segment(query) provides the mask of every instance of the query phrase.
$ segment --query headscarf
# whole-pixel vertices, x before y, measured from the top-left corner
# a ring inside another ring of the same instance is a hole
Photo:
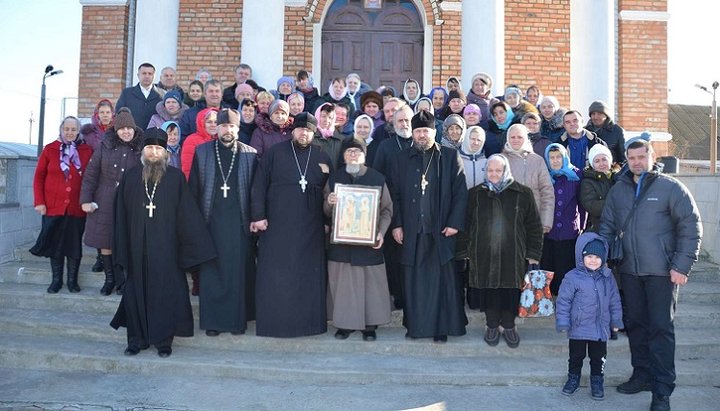
[[[373,139],[372,137],[375,127],[373,118],[366,114],[362,114],[356,118],[354,122],[354,126],[353,130],[357,130],[357,126],[359,121],[361,120],[365,120],[369,121],[371,130],[369,135],[365,142],[368,146],[372,141]],[[358,138],[360,138],[354,135],[353,136],[353,137]]]
[[[107,99],[102,99],[97,104],[92,117],[92,123],[97,125],[98,129],[99,129],[103,132],[107,131],[107,129],[113,128],[115,118],[115,114],[114,107],[111,101]],[[105,103],[109,104],[111,111],[111,122],[107,125],[103,125],[100,120],[99,115],[99,108]]]
[[[454,80],[458,85],[458,90],[462,90],[462,83],[459,77],[455,76],[451,76],[447,79],[446,84],[446,89],[449,90],[449,86],[450,82]]]
[[[490,109],[492,119],[497,125],[500,130],[507,130],[511,124],[515,116],[513,111],[505,102],[501,102],[492,105]],[[501,124],[497,122],[494,114],[492,113],[497,105],[501,105],[506,111],[506,118],[505,122]]]
[[[347,86],[344,87],[340,95],[335,95],[334,92],[333,87],[333,83],[332,80],[328,89],[328,93],[334,100],[339,101],[343,99],[343,98],[347,96],[348,92]]]
[[[505,100],[507,101],[507,97],[512,94],[516,94],[518,97],[518,105],[519,105],[522,99],[523,94],[521,90],[518,88],[513,86],[509,86],[511,87],[506,88],[504,95]]]
[[[319,118],[320,120],[320,114],[322,110],[322,108],[328,105],[332,105],[333,104],[329,103],[326,102],[319,106],[316,110],[314,114],[316,119],[318,120],[317,129],[320,133],[322,137],[327,139],[333,136],[335,128],[334,124],[329,127],[331,128],[325,129],[321,128],[320,125]]]
[[[464,119],[460,115],[456,114],[451,114],[444,120],[443,125],[443,133],[441,143],[445,146],[453,148],[459,147],[462,143],[465,137],[466,133],[466,124]],[[460,139],[456,142],[452,141],[449,137],[448,131],[450,126],[455,125],[461,127],[461,134]]]
[[[403,86],[403,97],[409,105],[414,106],[417,101],[418,101],[421,96],[422,98],[422,91],[420,87],[420,85],[418,81],[414,79],[409,79],[407,80],[406,80]],[[410,100],[407,94],[406,89],[407,91],[407,85],[411,82],[412,82],[416,84],[417,88],[417,94],[414,100]]]
[[[179,123],[176,121],[166,121],[161,125],[160,129],[166,132],[167,134],[168,130],[167,130],[170,125],[174,124],[178,132],[178,136],[182,135],[181,134],[181,129]],[[177,150],[178,152],[180,148],[179,139],[177,144],[173,147],[168,144],[167,149],[169,151],[173,153],[177,153]]]
[[[484,156],[483,150],[486,137],[485,131],[479,126],[475,125],[468,128],[465,133],[465,137],[463,138],[460,150],[460,153],[469,158],[474,159],[485,157]],[[480,149],[473,153],[470,147],[470,137],[473,133],[477,133],[481,135],[483,143],[480,148]]]
[[[501,154],[492,154],[488,159],[488,163],[492,160],[496,159],[500,160],[503,164],[503,173],[501,179],[497,184],[493,183],[488,179],[488,176],[486,172],[485,179],[485,183],[490,191],[496,193],[500,193],[511,184],[514,182],[514,179],[511,172],[509,162],[505,156]]]
[[[504,146],[504,151],[522,156],[523,155],[528,153],[533,152],[533,148],[528,136],[528,133],[523,133],[524,137],[523,143],[519,149],[514,149],[510,143],[509,138],[509,129],[507,139]],[[517,124],[510,127],[516,127],[528,129],[521,125]]]
[[[63,172],[66,179],[68,178],[71,164],[79,171],[81,168],[81,164],[77,148],[78,143],[82,142],[80,134],[80,122],[75,116],[68,116],[61,122],[60,127],[58,140],[61,142],[60,159],[60,168]],[[63,126],[66,121],[71,119],[74,120],[78,127],[76,140],[72,141],[68,141],[63,134]]]
[[[576,172],[577,169],[570,163],[569,156],[565,147],[557,143],[552,143],[546,147],[544,155],[545,161],[553,183],[554,185],[556,181],[556,177],[562,176],[566,176],[569,181],[579,181],[579,178]],[[550,151],[559,151],[563,157],[563,161],[561,169],[557,170],[552,169],[550,165],[549,155]]]
[[[434,115],[434,107],[433,107],[431,99],[430,99],[427,97],[421,97],[416,101],[414,110],[414,114],[416,114],[418,113],[420,109],[418,107],[420,102],[423,101],[427,101],[430,105],[431,113],[432,111]]]

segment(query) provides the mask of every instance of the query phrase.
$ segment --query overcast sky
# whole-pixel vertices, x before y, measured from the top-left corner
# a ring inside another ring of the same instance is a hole
[[[0,116],[4,121],[0,133],[0,141],[28,142],[30,135],[30,116],[35,120],[32,127],[32,142],[36,143],[37,139],[41,84],[45,66],[52,63],[56,69],[64,70],[63,74],[47,79],[47,98],[44,140],[46,144],[56,138],[64,99],[66,100],[66,115],[76,115],[82,8],[78,0],[34,0],[30,1],[0,0],[0,8],[3,12],[3,23],[0,27],[0,49],[3,55],[0,73]],[[715,46],[717,39],[717,19],[720,14],[720,2],[700,0],[669,0],[669,10],[671,17],[668,27],[668,87],[670,103],[710,105],[712,97],[693,86],[697,83],[709,87],[713,81],[720,81],[720,54]]]

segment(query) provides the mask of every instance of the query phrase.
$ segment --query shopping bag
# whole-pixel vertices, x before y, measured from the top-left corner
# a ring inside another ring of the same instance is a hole
[[[550,288],[550,284],[554,276],[553,272],[537,269],[531,269],[524,275],[524,282],[521,291],[519,309],[519,317],[527,318],[538,317],[546,317],[554,314],[554,305]]]

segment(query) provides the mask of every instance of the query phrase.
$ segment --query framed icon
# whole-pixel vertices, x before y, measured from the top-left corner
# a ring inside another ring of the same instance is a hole
[[[357,185],[335,184],[335,191],[337,201],[333,210],[333,224],[331,242],[335,244],[368,245],[375,245],[378,231],[377,226],[382,187]]]

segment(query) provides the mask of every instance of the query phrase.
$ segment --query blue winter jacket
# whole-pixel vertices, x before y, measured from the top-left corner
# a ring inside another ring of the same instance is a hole
[[[605,264],[596,271],[589,270],[583,263],[582,251],[588,242],[598,239],[602,240],[607,251],[608,243],[597,234],[592,232],[588,232],[581,235],[578,239],[575,246],[576,268],[568,272],[562,281],[556,303],[556,328],[558,332],[567,331],[569,339],[599,341],[608,341],[610,327],[621,329],[625,327],[622,321],[622,309],[617,285],[610,269]],[[602,256],[605,262],[607,256]]]

